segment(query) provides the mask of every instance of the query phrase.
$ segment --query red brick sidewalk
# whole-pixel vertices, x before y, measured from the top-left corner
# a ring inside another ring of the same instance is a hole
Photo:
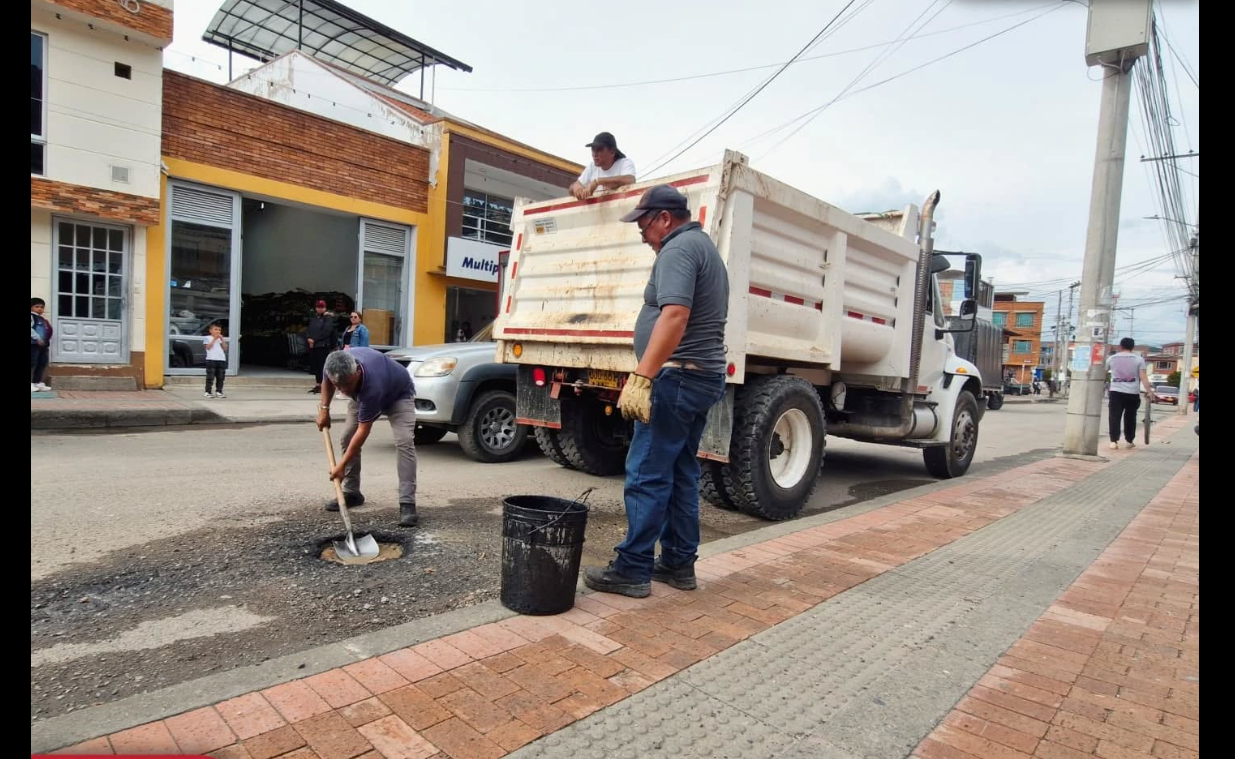
[[[919,759],[1081,759],[1095,756],[1110,759],[1182,759],[1199,757],[1199,452],[1101,555],[976,685],[934,732],[912,754]]]
[[[220,759],[353,759],[425,759],[437,757],[494,759],[616,702],[869,579],[948,544],[1086,478],[1104,465],[1087,461],[1048,459],[863,514],[700,561],[700,590],[682,593],[655,583],[653,597],[641,600],[599,594],[580,597],[574,609],[558,617],[513,617],[84,743],[61,753],[154,752],[208,753]]]

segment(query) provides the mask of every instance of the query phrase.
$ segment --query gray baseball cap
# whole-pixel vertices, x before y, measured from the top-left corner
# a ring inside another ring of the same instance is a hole
[[[689,205],[686,197],[670,185],[662,184],[648,189],[639,200],[634,210],[621,217],[621,222],[635,222],[649,212],[663,210],[689,210]]]

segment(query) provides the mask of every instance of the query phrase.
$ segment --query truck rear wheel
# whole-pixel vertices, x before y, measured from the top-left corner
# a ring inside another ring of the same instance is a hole
[[[758,379],[740,389],[737,397],[729,464],[719,469],[724,478],[724,490],[739,510],[757,517],[778,521],[792,518],[801,511],[815,486],[823,461],[825,441],[825,417],[817,392],[811,384],[801,378],[777,376]]]
[[[562,453],[573,468],[598,476],[607,476],[624,472],[627,449],[626,423],[616,409],[609,415],[604,414],[604,404],[597,402],[573,401],[562,403],[561,412],[562,427],[558,434]]]
[[[986,397],[988,411],[989,410],[994,411],[1001,409],[1004,404],[1004,397],[1002,393],[992,393]]]
[[[723,463],[705,460],[701,462],[700,494],[703,500],[719,508],[732,511],[738,509],[725,490],[724,486]]]
[[[958,397],[954,412],[949,443],[945,446],[941,446],[923,449],[924,461],[930,474],[941,479],[948,479],[963,476],[969,469],[976,451],[978,439],[978,421],[979,417],[977,401],[972,393],[964,390]]]
[[[566,457],[562,450],[557,430],[544,427],[536,427],[533,432],[537,443],[544,454],[549,460],[558,465],[570,469],[574,468]]]

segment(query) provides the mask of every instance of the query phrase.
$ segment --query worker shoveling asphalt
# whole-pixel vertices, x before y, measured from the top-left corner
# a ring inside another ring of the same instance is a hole
[[[321,399],[316,422],[318,428],[327,434],[331,425],[330,406],[337,390],[346,395],[348,402],[347,420],[342,437],[343,453],[340,461],[333,461],[333,446],[328,446],[331,456],[330,479],[336,483],[336,500],[326,504],[326,510],[341,510],[346,526],[349,522],[346,509],[364,505],[365,498],[360,489],[361,451],[371,432],[373,423],[383,414],[389,420],[395,441],[399,487],[399,526],[412,527],[418,524],[416,504],[417,463],[414,439],[416,418],[414,400],[414,386],[410,373],[402,366],[379,351],[362,347],[331,353],[326,360]]]

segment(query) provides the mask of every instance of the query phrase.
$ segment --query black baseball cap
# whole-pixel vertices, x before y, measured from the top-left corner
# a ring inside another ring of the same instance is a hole
[[[651,211],[668,210],[689,210],[687,198],[670,185],[662,184],[650,188],[643,194],[634,210],[621,217],[621,222],[635,222]]]
[[[607,147],[614,150],[617,158],[619,159],[627,157],[617,147],[616,140],[612,133],[606,132],[601,132],[596,135],[593,141],[584,146],[589,148],[602,147]]]

